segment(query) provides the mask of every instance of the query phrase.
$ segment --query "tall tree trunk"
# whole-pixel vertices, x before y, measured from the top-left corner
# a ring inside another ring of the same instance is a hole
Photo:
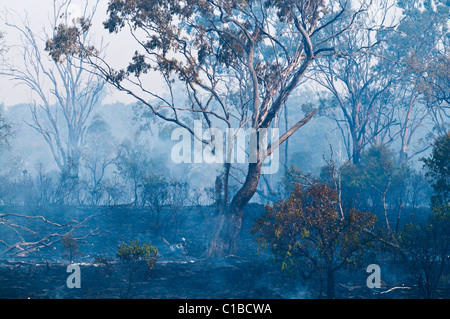
[[[407,159],[408,138],[409,131],[410,125],[410,119],[412,110],[414,103],[414,95],[411,95],[410,101],[407,114],[406,115],[403,127],[403,132],[401,132],[401,144],[400,155],[399,160],[400,158],[400,164],[406,163]]]
[[[287,139],[285,143],[285,168],[288,168],[289,166],[289,139]],[[288,115],[288,110],[286,102],[284,105],[284,112],[285,128],[287,132],[289,128]]]
[[[248,157],[253,159],[248,166],[248,170],[245,182],[233,198],[230,204],[219,215],[207,255],[211,257],[221,257],[235,253],[237,249],[237,242],[242,223],[242,215],[244,206],[247,204],[256,192],[262,172],[262,166],[265,159],[272,154],[272,152],[284,142],[299,129],[310,121],[317,112],[316,108],[304,118],[298,122],[278,139],[269,145],[268,147],[259,143],[264,140],[266,132],[260,130],[258,133],[256,149],[250,150],[253,155]],[[228,176],[231,165],[225,167],[225,172]],[[267,148],[264,151],[261,147]]]
[[[231,166],[230,162],[228,161],[229,162],[225,163],[224,173],[223,182],[223,189],[224,187],[223,194],[224,192],[223,197],[221,212],[223,212],[227,206],[228,205],[229,197],[229,178]]]
[[[213,257],[223,257],[235,253],[237,249],[237,242],[242,223],[243,208],[249,201],[256,192],[261,174],[262,168],[262,162],[259,158],[256,163],[250,163],[246,179],[243,185],[236,194],[228,207],[219,215],[208,252],[208,256]]]
[[[361,139],[358,138],[355,133],[355,136],[353,137],[352,162],[353,164],[358,165],[360,161],[361,157],[361,153],[363,148]]]

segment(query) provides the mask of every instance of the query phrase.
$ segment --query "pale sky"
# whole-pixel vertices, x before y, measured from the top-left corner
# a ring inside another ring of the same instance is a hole
[[[53,14],[53,4],[54,0],[0,0],[0,32],[7,33],[4,42],[10,48],[4,56],[9,63],[19,66],[23,63],[23,59],[17,47],[21,42],[19,34],[5,25],[5,15],[8,20],[20,24],[21,20],[27,17],[32,29],[39,35],[43,35],[42,31],[44,27],[51,34],[51,26],[50,21]],[[94,20],[91,35],[96,45],[101,42],[107,45],[106,56],[106,60],[116,69],[124,68],[131,59],[135,51],[138,49],[135,43],[127,32],[110,35],[103,27],[102,22],[106,20],[106,14],[108,1],[104,0],[100,0]],[[32,99],[29,88],[22,86],[18,86],[7,77],[0,75],[0,104],[8,106],[20,103],[30,103]],[[134,98],[115,90],[110,90],[107,97],[103,102],[108,103],[120,102],[129,103],[135,102]],[[87,0],[71,0],[71,13],[75,16],[83,12]],[[161,92],[162,86],[160,80],[156,77],[152,77],[145,80],[145,85],[149,85]],[[88,3],[94,4],[95,0],[91,0]],[[44,51],[42,55],[47,55]],[[56,0],[60,2],[64,0]]]
[[[53,11],[53,0],[0,0],[0,32],[6,33],[4,42],[9,48],[4,56],[9,63],[19,66],[24,63],[17,46],[21,44],[20,37],[16,31],[12,30],[5,24],[4,20],[5,14],[8,20],[20,24],[22,19],[27,16],[32,29],[41,36],[43,28],[51,31],[50,22]],[[107,61],[121,63],[114,66],[118,68],[124,68],[136,49],[132,40],[124,34],[120,34],[109,35],[107,31],[103,28],[102,23],[106,18],[107,1],[100,1],[93,24],[92,35],[95,42],[102,40],[107,46]],[[0,104],[8,106],[20,103],[29,103],[31,100],[30,90],[22,85],[18,86],[6,76],[0,74]],[[129,103],[135,100],[123,93],[111,90],[104,103],[110,103],[118,101]],[[80,0],[72,0],[71,13],[78,16],[84,9],[86,1]]]

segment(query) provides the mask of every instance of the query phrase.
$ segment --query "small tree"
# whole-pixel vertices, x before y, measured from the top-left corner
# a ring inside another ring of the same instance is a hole
[[[391,234],[398,226],[397,224],[394,230],[391,227],[391,222],[388,217],[388,212],[390,208],[396,207],[398,212],[398,220],[400,216],[403,200],[406,196],[407,167],[396,165],[391,150],[385,145],[384,144],[373,146],[361,153],[361,158],[358,164],[350,164],[342,170],[342,188],[343,202],[347,209],[352,208],[368,210],[375,213],[383,214],[386,227]]]
[[[82,152],[82,159],[85,167],[88,171],[89,177],[88,181],[90,190],[90,201],[92,205],[98,205],[104,194],[102,190],[103,182],[107,172],[107,170],[114,162],[116,155],[114,151],[115,147],[115,143],[110,126],[97,113],[94,117],[90,125],[87,130],[86,145]]]
[[[63,249],[65,253],[64,252],[64,257],[65,257],[70,261],[68,262],[73,262],[74,258],[81,255],[81,253],[79,250],[79,246],[77,240],[73,238],[68,235],[64,235],[61,240]]]
[[[426,298],[431,298],[435,297],[438,285],[443,277],[447,276],[449,272],[450,250],[450,175],[450,167],[449,163],[450,153],[450,133],[436,139],[433,145],[432,153],[429,158],[423,158],[424,166],[426,169],[426,176],[431,183],[433,190],[433,194],[431,198],[431,205],[434,213],[429,216],[428,224],[422,225],[407,224],[401,234],[399,242],[405,252],[404,256],[408,267],[414,279],[417,283],[421,294]]]
[[[424,168],[426,168],[426,177],[430,180],[433,190],[433,195],[431,199],[433,208],[437,208],[447,206],[448,209],[450,198],[450,160],[449,162],[450,154],[450,131],[447,134],[436,139],[433,145],[432,153],[429,158],[424,158],[420,159],[424,162]]]
[[[139,189],[142,188],[145,176],[147,176],[149,165],[150,167],[150,162],[145,146],[137,142],[126,139],[119,146],[115,162],[118,172],[125,182],[131,183],[133,195],[133,203],[136,207],[139,203],[140,196],[139,193]]]
[[[407,267],[414,280],[418,286],[420,293],[426,298],[432,298],[436,297],[436,290],[442,279],[448,276],[449,272],[450,252],[450,212],[447,206],[446,210],[437,211],[430,216],[427,224],[423,225],[410,224],[406,225],[400,237],[399,243],[403,250]]]
[[[416,171],[412,170],[409,178],[408,193],[409,197],[408,201],[410,205],[411,210],[413,211],[417,208],[426,205],[428,205],[431,192],[431,187],[427,181],[425,176],[422,171]]]
[[[3,146],[8,145],[8,139],[12,136],[12,132],[13,133],[11,124],[5,119],[4,114],[4,109],[3,105],[0,105],[0,148],[1,150]],[[0,35],[0,40],[1,38],[1,33]]]
[[[173,225],[172,232],[173,239],[177,241],[179,227],[182,220],[180,220],[179,212],[184,209],[188,205],[190,204],[190,191],[188,182],[183,182],[174,180],[169,183],[170,189],[170,202],[169,200],[171,215],[171,225]]]
[[[45,169],[45,165],[42,163],[37,163],[35,166],[37,173],[35,180],[35,187],[37,194],[37,204],[40,206],[44,206],[54,202],[55,198],[55,184],[53,179],[51,175]]]
[[[304,279],[308,278],[314,273],[318,272],[321,278],[326,277],[327,283],[327,298],[335,298],[335,272],[345,266],[357,265],[369,251],[365,249],[371,241],[371,237],[364,231],[374,226],[376,218],[373,214],[352,210],[348,211],[345,219],[340,218],[337,206],[337,195],[333,189],[321,184],[316,184],[309,187],[301,187],[297,185],[294,191],[288,199],[266,207],[266,213],[256,223],[253,232],[259,234],[257,240],[264,247],[271,247],[277,261],[281,263],[282,270],[290,271],[296,274],[300,274]]]
[[[155,225],[157,230],[159,230],[161,223],[161,213],[165,205],[168,203],[170,194],[169,188],[169,184],[163,176],[154,174],[149,174],[149,176],[143,177],[142,186],[142,201],[143,205],[149,205],[153,213],[156,213],[155,220]]]
[[[118,285],[121,298],[128,298],[133,288],[137,288],[136,283],[141,277],[148,278],[157,260],[158,249],[149,243],[144,243],[140,246],[139,240],[131,241],[128,245],[124,242],[118,246],[118,251],[116,255],[119,260],[120,273],[117,275],[122,276],[122,280],[126,283],[124,288],[120,283]]]

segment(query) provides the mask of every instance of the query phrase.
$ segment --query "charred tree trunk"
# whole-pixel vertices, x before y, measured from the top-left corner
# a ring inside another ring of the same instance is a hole
[[[243,185],[233,198],[231,202],[218,217],[215,230],[208,251],[208,256],[213,257],[223,257],[235,253],[237,248],[237,241],[240,231],[242,223],[243,208],[250,200],[257,190],[262,168],[262,161],[259,160],[255,163],[250,163],[248,173],[245,181]]]
[[[221,209],[222,211],[223,204],[222,199],[223,185],[222,178],[219,174],[219,176],[216,176],[214,191],[214,195],[215,207],[216,213],[220,213]]]
[[[216,177],[215,186],[215,208],[217,214],[222,214],[227,207],[229,199],[229,178],[231,165],[228,161],[224,166],[224,170],[222,174]]]
[[[218,217],[215,230],[207,254],[210,257],[221,257],[236,253],[237,248],[237,242],[242,223],[242,215],[244,206],[249,202],[257,190],[262,171],[262,166],[265,159],[272,154],[272,152],[284,142],[299,129],[310,121],[317,112],[316,108],[304,118],[297,123],[277,140],[267,146],[259,144],[264,140],[266,132],[260,130],[256,137],[256,149],[251,150],[252,154],[248,157],[253,159],[248,166],[248,170],[245,182],[233,198],[230,204],[225,207]],[[226,178],[228,177],[229,171],[232,166],[228,164],[225,168]],[[228,182],[226,179],[226,193],[224,200],[226,204],[228,195]]]
[[[229,197],[229,177],[230,173],[231,165],[229,161],[226,162],[228,163],[225,163],[224,175],[223,180],[223,196],[221,212],[223,212],[227,206],[228,205]]]
[[[360,161],[361,157],[362,147],[362,142],[360,138],[358,137],[358,133],[356,132],[352,132],[353,145],[352,146],[352,163],[356,165],[358,165]]]

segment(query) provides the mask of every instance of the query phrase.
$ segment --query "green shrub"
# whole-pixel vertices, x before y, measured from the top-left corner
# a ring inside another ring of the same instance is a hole
[[[119,289],[120,297],[127,299],[134,295],[145,280],[149,278],[151,272],[157,260],[158,249],[149,243],[144,243],[141,245],[138,240],[127,243],[123,242],[118,247],[118,251],[116,255],[120,263],[116,269],[117,273],[113,276],[117,279],[117,285]]]
[[[124,242],[118,246],[118,251],[116,255],[119,260],[125,262],[141,261],[145,261],[150,269],[152,269],[157,259],[158,249],[149,243],[144,243],[140,245],[138,240],[132,241],[128,244]]]

